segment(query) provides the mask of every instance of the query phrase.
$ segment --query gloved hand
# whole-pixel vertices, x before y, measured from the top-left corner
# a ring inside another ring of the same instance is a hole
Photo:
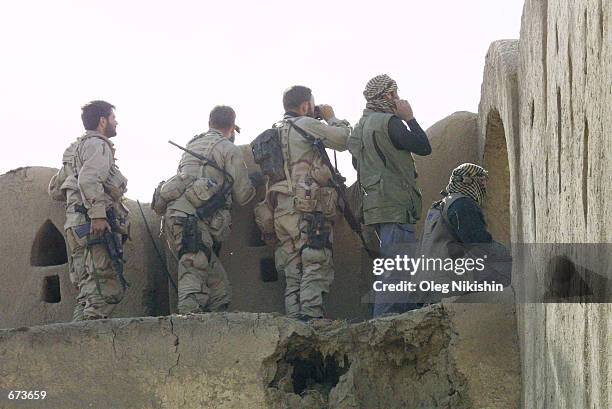
[[[249,174],[249,178],[252,185],[256,188],[260,186],[265,185],[266,181],[266,178],[261,172],[257,171]]]

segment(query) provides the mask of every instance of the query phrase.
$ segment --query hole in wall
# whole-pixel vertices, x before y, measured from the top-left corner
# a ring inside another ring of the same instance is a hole
[[[494,239],[508,245],[510,242],[510,211],[509,207],[510,199],[510,176],[508,156],[504,126],[501,118],[497,110],[492,110],[487,116],[486,137],[484,155],[484,167],[489,173],[489,177],[486,200],[483,207],[488,228]]]
[[[341,377],[349,371],[351,365],[347,355],[338,353],[331,355],[324,355],[316,343],[311,339],[295,336],[290,339],[287,345],[287,350],[275,362],[276,371],[274,377],[267,386],[287,394],[295,394],[303,398],[307,396],[319,396],[321,407],[327,407],[330,392],[337,386]]]
[[[46,276],[43,281],[43,286],[42,291],[41,300],[47,303],[58,303],[61,301],[60,280],[59,275],[53,275],[51,276]]]
[[[39,229],[32,245],[30,259],[31,266],[54,266],[66,264],[68,260],[65,240],[62,234],[50,220],[46,220]]]
[[[294,393],[300,395],[309,389],[319,389],[324,395],[328,395],[329,393],[338,383],[340,376],[347,372],[348,364],[348,357],[344,357],[345,363],[344,367],[340,367],[338,363],[334,357],[330,356],[325,357],[318,351],[311,351],[311,353],[304,357],[296,357],[295,359],[288,361],[293,367],[292,379],[293,383]]]
[[[278,273],[276,269],[274,259],[267,257],[269,258],[264,258],[260,260],[260,275],[263,282],[273,282],[278,281]]]
[[[593,294],[591,290],[570,258],[564,255],[553,257],[549,262],[547,268],[547,282],[548,287],[543,299],[547,302],[557,302],[576,297],[581,299]]]

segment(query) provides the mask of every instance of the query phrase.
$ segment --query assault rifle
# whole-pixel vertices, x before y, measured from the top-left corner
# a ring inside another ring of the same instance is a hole
[[[300,127],[299,127],[292,121],[289,123],[306,139],[313,144],[315,149],[320,155],[324,163],[329,169],[332,175],[331,182],[338,194],[338,205],[342,212],[345,219],[353,231],[359,236],[363,246],[369,256],[373,259],[377,257],[372,250],[369,249],[367,245],[362,231],[361,224],[352,212],[348,204],[347,192],[347,188],[345,184],[346,179],[341,174],[337,168],[333,166],[327,152],[322,140],[312,136],[306,131]]]
[[[210,166],[223,174],[223,182],[220,189],[202,206],[196,209],[197,214],[200,219],[204,219],[212,215],[217,210],[223,207],[226,202],[226,198],[232,188],[234,181],[233,177],[229,173],[219,166],[213,161],[191,150],[181,146],[170,140],[167,142],[193,156],[204,164]]]
[[[131,285],[125,280],[124,273],[123,242],[121,234],[117,233],[118,229],[117,217],[113,208],[109,208],[106,212],[107,220],[111,228],[111,231],[106,231],[102,237],[103,238],[89,238],[87,242],[87,246],[100,245],[104,245],[111,261],[111,265],[117,276],[124,291]],[[91,222],[90,222],[74,227],[75,234],[80,238],[86,237],[90,232],[91,226]]]

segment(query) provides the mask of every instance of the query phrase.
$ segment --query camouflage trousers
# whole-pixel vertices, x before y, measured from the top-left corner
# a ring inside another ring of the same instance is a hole
[[[171,215],[167,215],[164,219],[164,232],[168,246],[172,254],[178,261],[178,310],[180,314],[204,312],[226,311],[231,299],[231,287],[225,271],[213,248],[214,241],[207,225],[198,218],[197,223],[197,229],[201,240],[197,251],[186,252],[182,250],[186,244],[184,240],[184,221],[188,215],[181,216],[177,211]]]
[[[74,287],[80,292],[79,286],[83,277],[85,276],[85,269],[84,262],[85,256],[86,238],[79,238],[74,232],[73,228],[70,228],[65,231],[69,253],[69,278]],[[74,308],[72,321],[79,321],[83,319],[83,313],[85,302],[77,297],[76,303]]]
[[[70,227],[66,233],[71,254],[70,263],[70,279],[79,292],[76,305],[73,314],[73,321],[106,318],[110,317],[116,306],[123,299],[124,291],[112,267],[110,258],[104,245],[96,245],[87,247],[87,237],[79,238]]]
[[[332,238],[332,225],[330,221],[325,221],[325,230],[329,231],[329,247],[313,248],[308,246],[309,242],[308,238],[309,222],[304,219],[304,214],[298,211],[275,217],[274,225],[279,244],[275,252],[275,262],[277,270],[284,273],[286,279],[285,302],[285,311],[287,316],[293,318],[305,317],[318,318],[324,316],[323,296],[329,292],[334,275],[331,246]]]

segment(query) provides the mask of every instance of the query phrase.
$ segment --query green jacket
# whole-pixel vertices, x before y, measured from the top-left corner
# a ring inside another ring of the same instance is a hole
[[[415,224],[420,217],[421,211],[421,193],[417,186],[414,160],[410,152],[399,150],[394,147],[388,133],[388,123],[393,114],[381,113],[366,109],[348,141],[349,150],[357,162],[358,179],[363,189],[363,216],[365,225],[384,223],[406,223]]]

